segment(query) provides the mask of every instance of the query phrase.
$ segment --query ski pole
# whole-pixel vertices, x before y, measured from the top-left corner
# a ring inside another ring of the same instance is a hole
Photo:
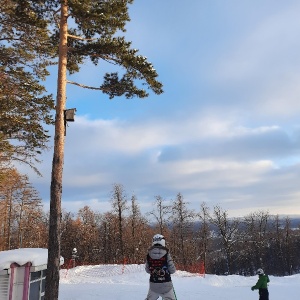
[[[175,293],[174,285],[172,283],[173,293],[174,291],[175,300],[177,300],[176,291]],[[162,300],[164,300],[163,296],[162,298],[161,296]]]
[[[172,283],[174,295],[176,300],[177,300],[177,298],[174,286]]]

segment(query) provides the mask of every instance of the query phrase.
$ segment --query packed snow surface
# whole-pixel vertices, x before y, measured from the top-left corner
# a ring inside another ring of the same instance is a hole
[[[144,265],[98,265],[96,266],[80,266],[67,270],[61,270],[60,287],[59,300],[97,300],[101,299],[114,300],[132,300],[145,299],[148,289],[149,276],[144,270]],[[210,300],[231,300],[235,299],[252,300],[258,300],[258,290],[251,291],[251,287],[257,282],[258,276],[246,277],[236,275],[224,276],[210,275],[208,274],[204,277],[197,274],[193,274],[182,271],[176,271],[172,278],[177,300],[197,300],[201,299]],[[300,283],[300,274],[290,276],[282,277],[269,276],[270,280],[269,288],[270,300],[299,299]]]

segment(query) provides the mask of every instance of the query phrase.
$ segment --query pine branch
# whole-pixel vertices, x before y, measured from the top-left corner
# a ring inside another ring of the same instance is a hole
[[[84,88],[95,90],[101,90],[103,91],[104,89],[99,87],[95,87],[89,86],[82,84],[72,81],[67,80],[67,84],[68,83]]]
[[[69,34],[68,33],[68,37],[79,40],[89,41],[93,41],[98,39],[96,38],[84,38],[82,37]]]

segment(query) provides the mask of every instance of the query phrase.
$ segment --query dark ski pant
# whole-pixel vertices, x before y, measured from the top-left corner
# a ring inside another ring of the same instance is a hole
[[[269,300],[269,293],[267,288],[260,288],[259,291],[259,300]]]

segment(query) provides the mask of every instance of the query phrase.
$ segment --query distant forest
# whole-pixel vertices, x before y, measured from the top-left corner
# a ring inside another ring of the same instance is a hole
[[[103,213],[94,212],[90,207],[85,206],[79,210],[77,214],[65,211],[62,215],[61,242],[61,254],[65,259],[66,263],[65,268],[72,257],[72,249],[77,247],[76,265],[123,263],[144,263],[147,250],[151,245],[152,236],[158,232],[165,236],[167,245],[178,269],[198,273],[203,272],[211,274],[224,274],[254,275],[256,268],[262,268],[269,274],[280,276],[300,273],[300,219],[270,215],[267,211],[255,211],[241,218],[230,218],[229,214],[219,206],[208,207],[206,203],[199,202],[199,211],[189,210],[189,204],[181,193],[177,194],[174,200],[169,201],[158,195],[153,199],[153,210],[146,214],[141,213],[137,195],[127,196],[122,184],[114,184],[111,193],[111,207],[110,211]],[[43,209],[42,201],[35,189],[28,183],[28,178],[12,171],[11,175],[6,174],[5,179],[0,181],[0,251],[18,248],[38,247],[47,248],[48,242],[48,234],[49,216]]]

